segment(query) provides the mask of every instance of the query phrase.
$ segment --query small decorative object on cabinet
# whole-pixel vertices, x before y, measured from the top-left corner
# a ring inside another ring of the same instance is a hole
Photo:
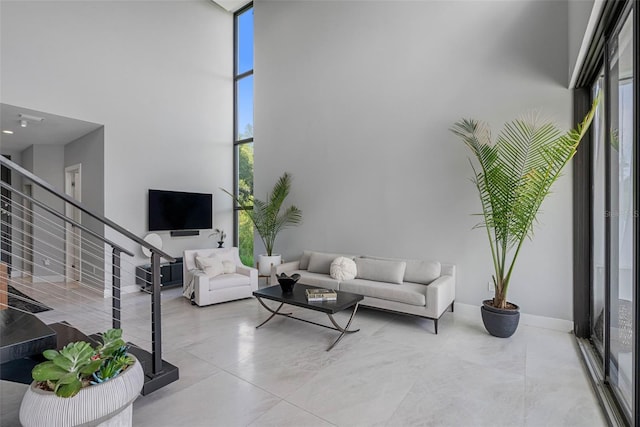
[[[218,237],[218,248],[223,248],[225,238],[227,236],[224,230],[215,228],[214,233],[213,233],[209,235],[209,238],[216,236]]]

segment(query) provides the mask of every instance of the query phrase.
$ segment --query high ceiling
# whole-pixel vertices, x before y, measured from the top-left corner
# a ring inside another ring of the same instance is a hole
[[[6,104],[0,104],[0,127],[2,131],[8,130],[13,132],[13,134],[0,133],[0,150],[23,150],[32,145],[48,144],[55,145],[63,145],[75,140],[101,127],[102,125],[33,110]],[[21,115],[27,115],[26,127],[21,126]],[[29,116],[45,119],[38,121],[30,118]]]

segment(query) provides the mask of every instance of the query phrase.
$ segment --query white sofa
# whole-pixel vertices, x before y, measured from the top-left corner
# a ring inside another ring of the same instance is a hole
[[[272,267],[272,283],[277,283],[275,275],[283,273],[290,274],[301,274],[298,283],[325,288],[340,290],[363,295],[360,305],[382,310],[418,316],[434,320],[435,333],[438,334],[438,320],[448,308],[454,311],[455,291],[455,265],[433,261],[411,260],[404,260],[367,256],[359,256],[311,251],[305,251],[299,260]],[[350,280],[340,280],[332,278],[330,274],[330,263],[337,257],[346,257],[354,260],[358,269],[356,277]]]
[[[184,295],[189,298],[193,296],[193,302],[199,306],[204,306],[234,300],[252,297],[252,292],[258,289],[258,273],[256,269],[248,267],[242,264],[237,247],[225,248],[185,250],[183,254],[183,283]],[[233,262],[236,266],[235,272],[209,277],[196,266],[196,257],[210,257],[214,254],[221,259]]]

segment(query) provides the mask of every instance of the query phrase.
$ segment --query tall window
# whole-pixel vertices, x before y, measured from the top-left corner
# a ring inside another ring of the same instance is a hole
[[[254,48],[253,33],[254,29],[253,20],[253,6],[251,2],[234,14],[234,180],[235,193],[244,205],[252,207],[253,193],[253,162],[254,156],[253,143],[253,58]],[[246,213],[237,204],[234,208],[234,227],[235,231],[234,242],[239,248],[241,260],[246,265],[253,266],[253,245],[254,227]]]
[[[574,180],[578,195],[588,187],[590,195],[574,199],[575,226],[573,235],[580,236],[575,242],[588,242],[591,250],[590,264],[581,258],[574,258],[578,278],[574,300],[575,306],[589,306],[590,310],[582,310],[574,320],[578,326],[579,342],[601,402],[611,423],[640,426],[640,341],[637,336],[640,319],[640,287],[638,262],[639,226],[638,222],[640,177],[638,170],[640,159],[638,144],[640,116],[640,93],[637,88],[640,36],[637,25],[640,18],[636,0],[605,3],[589,49],[591,56],[583,63],[582,76],[583,82],[577,86],[575,107],[578,112],[584,111],[588,104],[586,87],[590,87],[591,101],[597,97],[601,100],[591,130],[591,138],[581,144],[590,145],[590,151],[580,151],[582,156],[575,164],[585,179]],[[580,253],[580,245],[575,244],[576,253]],[[588,321],[590,328],[582,328]],[[590,215],[585,213],[591,207]]]

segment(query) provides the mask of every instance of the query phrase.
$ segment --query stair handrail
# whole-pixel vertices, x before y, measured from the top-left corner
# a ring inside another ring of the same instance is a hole
[[[117,249],[117,250],[130,256],[135,256],[132,252],[113,242],[85,226],[69,218],[68,217],[34,198],[25,194],[11,186],[10,184],[0,181],[0,186],[7,189],[37,206],[41,208],[50,214],[74,226],[87,233],[93,237]]]
[[[1,164],[15,171],[32,182],[80,210],[90,216],[113,229],[138,244],[161,256],[163,258],[170,262],[174,262],[175,258],[114,222],[103,216],[94,212],[87,208],[80,202],[61,192],[39,177],[17,164],[8,159],[4,156],[0,154],[0,164]],[[131,252],[117,246],[115,246],[123,252],[133,256]],[[105,241],[113,246],[113,244]]]

